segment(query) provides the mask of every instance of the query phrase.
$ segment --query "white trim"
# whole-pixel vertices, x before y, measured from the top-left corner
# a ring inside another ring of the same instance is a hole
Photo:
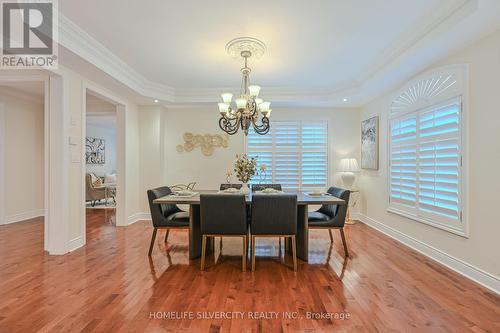
[[[146,212],[139,212],[141,213],[136,213],[129,216],[127,220],[127,225],[130,225],[135,223],[139,221],[146,220],[151,220],[151,214]]]
[[[4,217],[4,223],[2,224],[10,224],[14,223],[23,222],[34,218],[43,217],[46,215],[46,211],[43,209],[33,209],[35,210],[31,210],[11,215],[7,216]]]
[[[422,254],[471,280],[472,280],[498,294],[500,294],[500,278],[474,266],[460,259],[454,257],[434,247],[407,235],[374,219],[366,216],[360,213],[353,214],[353,219],[357,219],[372,228],[377,230],[401,243]]]
[[[4,135],[5,131],[5,119],[4,104],[0,102],[0,225],[4,224],[5,210],[5,191],[4,187],[5,181],[4,172],[5,158],[4,154],[5,146],[5,139]]]
[[[83,246],[84,246],[84,238],[81,236],[79,236],[73,239],[68,242],[68,252],[71,252]]]

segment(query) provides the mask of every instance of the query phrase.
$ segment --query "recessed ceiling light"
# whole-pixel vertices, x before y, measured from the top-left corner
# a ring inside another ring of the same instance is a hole
[[[346,98],[344,98],[343,101],[346,102],[349,100]]]
[[[160,100],[156,99],[155,98],[154,103],[158,103],[159,101]]]

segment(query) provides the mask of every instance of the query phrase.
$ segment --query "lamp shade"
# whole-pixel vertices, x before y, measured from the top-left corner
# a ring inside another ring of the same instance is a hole
[[[357,160],[354,158],[344,158],[342,159],[341,159],[338,171],[343,172],[357,172],[360,170],[359,167]]]
[[[219,111],[219,112],[223,114],[227,114],[229,111],[229,105],[224,103],[218,103]]]
[[[221,94],[221,96],[225,104],[230,104],[232,100],[233,94],[231,93],[225,93]]]
[[[250,85],[249,87],[248,85],[249,94],[254,97],[256,97],[258,96],[261,89],[261,87],[257,85]]]
[[[235,100],[237,107],[237,109],[243,109],[245,108],[247,103],[247,99],[243,98],[240,97]]]

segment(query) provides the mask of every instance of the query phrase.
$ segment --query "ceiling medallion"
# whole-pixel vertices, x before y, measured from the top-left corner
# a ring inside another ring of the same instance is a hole
[[[270,129],[269,118],[271,113],[270,102],[265,102],[258,97],[261,87],[256,85],[250,85],[250,79],[249,77],[251,70],[248,66],[248,59],[252,57],[259,58],[265,53],[266,47],[264,43],[258,39],[247,37],[240,37],[232,40],[226,44],[226,50],[229,55],[235,58],[242,57],[244,60],[244,66],[241,70],[242,76],[242,80],[239,97],[235,99],[235,105],[231,106],[233,93],[225,93],[221,94],[223,102],[218,104],[221,117],[219,120],[219,126],[225,132],[231,135],[236,134],[240,128],[241,128],[247,136],[251,125],[257,134],[263,135],[268,133]],[[259,113],[262,117],[258,125]]]

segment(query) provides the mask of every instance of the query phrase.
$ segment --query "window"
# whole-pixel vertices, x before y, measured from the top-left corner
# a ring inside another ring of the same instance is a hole
[[[267,167],[267,183],[280,183],[284,189],[297,190],[326,189],[328,182],[328,139],[326,122],[308,122],[297,121],[293,122],[272,122],[270,132],[265,135],[260,135],[250,130],[247,139],[247,155],[252,156],[258,156],[258,167],[265,163]],[[250,183],[259,183],[259,177],[255,177]]]
[[[462,147],[462,105],[461,98],[454,98],[445,102],[413,111],[393,116],[390,121],[390,201],[389,210],[425,222],[450,230],[462,230]]]

